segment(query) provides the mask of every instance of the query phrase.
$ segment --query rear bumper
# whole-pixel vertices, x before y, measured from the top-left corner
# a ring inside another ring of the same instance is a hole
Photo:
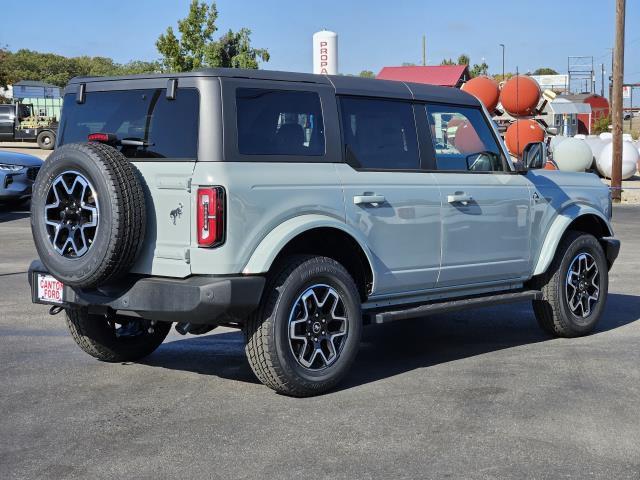
[[[253,311],[259,304],[265,281],[265,277],[255,276],[194,276],[183,279],[156,277],[139,277],[126,279],[114,287],[86,290],[64,286],[63,298],[65,307],[89,307],[90,311],[100,312],[109,309],[127,312],[133,312],[144,318],[161,321],[184,322],[195,324],[213,324],[240,321]],[[30,264],[28,276],[34,303],[46,303],[38,300],[36,273],[48,273],[47,268],[37,259]]]
[[[602,238],[601,243],[604,249],[607,260],[608,265],[610,269],[617,258],[620,250],[620,240],[613,238],[609,237],[607,238]]]

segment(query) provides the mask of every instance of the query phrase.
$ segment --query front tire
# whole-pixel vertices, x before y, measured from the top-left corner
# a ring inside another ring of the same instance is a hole
[[[135,361],[147,356],[157,349],[169,333],[171,326],[171,322],[157,322],[153,323],[147,320],[117,315],[106,317],[102,315],[89,314],[86,308],[66,310],[66,323],[75,342],[85,352],[101,361],[108,362],[118,362]]]
[[[542,291],[543,299],[533,301],[534,312],[537,320],[542,329],[553,336],[562,337],[576,337],[585,335],[593,331],[604,310],[608,289],[608,267],[605,255],[601,245],[593,235],[570,230],[561,241],[554,258],[547,272],[533,281],[534,287]]]
[[[310,396],[322,393],[334,387],[345,375],[353,362],[358,351],[362,327],[361,304],[356,284],[344,267],[333,259],[300,255],[286,260],[268,282],[260,307],[247,321],[244,329],[246,338],[246,354],[253,371],[263,384],[282,394],[299,397]]]

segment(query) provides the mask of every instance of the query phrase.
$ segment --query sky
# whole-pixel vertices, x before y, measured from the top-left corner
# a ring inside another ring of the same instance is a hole
[[[422,62],[422,34],[427,37],[427,64],[439,64],[443,58],[457,58],[460,53],[469,54],[472,63],[487,61],[490,73],[500,73],[502,68],[501,43],[506,45],[506,71],[532,71],[539,67],[549,67],[566,74],[568,55],[593,56],[597,75],[596,92],[600,91],[600,63],[610,73],[614,30],[615,0],[558,0],[551,2],[520,0],[363,0],[359,1],[337,0],[217,0],[219,15],[217,34],[246,27],[253,31],[252,42],[255,47],[267,48],[272,59],[261,68],[308,72],[312,71],[312,34],[323,28],[339,33],[339,73],[358,73],[362,70],[378,71],[384,66]],[[189,0],[104,0],[100,3],[83,0],[62,0],[52,9],[50,0],[29,0],[28,11],[46,12],[46,16],[30,15],[27,23],[20,21],[3,22],[0,32],[0,45],[6,45],[12,50],[24,48],[73,56],[83,55],[112,57],[121,64],[133,59],[152,60],[158,57],[154,43],[160,33],[188,13]],[[627,0],[625,55],[625,82],[640,82],[640,28],[640,0]],[[3,17],[17,19],[24,17],[26,5],[17,0],[2,5]]]

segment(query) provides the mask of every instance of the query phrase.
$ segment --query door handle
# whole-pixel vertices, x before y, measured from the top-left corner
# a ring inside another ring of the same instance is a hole
[[[455,194],[451,194],[447,196],[447,201],[451,204],[456,203],[460,203],[466,206],[469,202],[473,201],[473,197],[463,192],[456,192]]]
[[[357,195],[353,197],[353,202],[357,205],[368,204],[372,204],[376,205],[385,202],[385,198],[383,195],[369,194],[362,195]]]

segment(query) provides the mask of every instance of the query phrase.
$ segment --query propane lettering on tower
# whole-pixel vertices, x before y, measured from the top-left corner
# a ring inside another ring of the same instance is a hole
[[[313,73],[318,74],[325,74],[336,75],[338,71],[337,33],[325,30],[317,32],[313,35]]]

